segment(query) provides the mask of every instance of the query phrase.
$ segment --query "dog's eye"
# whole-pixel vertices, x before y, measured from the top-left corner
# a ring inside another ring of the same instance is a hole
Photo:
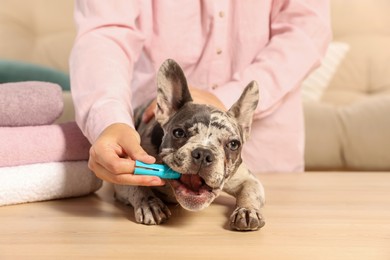
[[[227,146],[228,148],[233,151],[237,150],[240,146],[240,142],[237,140],[233,140],[231,141],[227,144]]]
[[[185,138],[186,136],[186,134],[184,130],[180,128],[177,128],[173,130],[173,136],[177,138]]]

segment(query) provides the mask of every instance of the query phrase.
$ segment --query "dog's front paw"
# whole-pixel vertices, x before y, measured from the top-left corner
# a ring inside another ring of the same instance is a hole
[[[253,209],[243,208],[239,207],[235,209],[230,218],[230,225],[232,229],[240,231],[254,231],[259,229],[265,225],[265,223],[260,211]]]
[[[170,210],[168,208],[159,198],[155,197],[149,197],[141,200],[141,202],[138,206],[134,208],[135,218],[138,223],[149,225],[157,225],[167,221],[171,214]]]

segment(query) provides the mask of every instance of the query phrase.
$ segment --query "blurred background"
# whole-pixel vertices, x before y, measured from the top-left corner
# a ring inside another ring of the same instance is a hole
[[[305,156],[307,171],[324,170],[390,171],[390,0],[331,0],[331,15],[334,38],[320,67],[311,74],[302,84],[302,94],[304,106],[306,135]],[[0,0],[0,83],[24,81],[46,81],[59,84],[63,89],[64,111],[56,123],[74,121],[74,112],[69,90],[68,60],[75,35],[73,19],[73,0]]]

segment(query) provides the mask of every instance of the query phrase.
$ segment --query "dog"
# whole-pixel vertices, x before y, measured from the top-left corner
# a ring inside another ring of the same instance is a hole
[[[233,230],[244,231],[258,230],[265,224],[261,211],[264,201],[264,190],[262,184],[247,168],[242,160],[241,155],[242,146],[249,137],[253,114],[258,104],[259,91],[257,83],[253,81],[246,86],[240,98],[226,113],[212,106],[194,103],[191,96],[184,73],[178,64],[174,60],[168,59],[161,66],[157,75],[157,106],[155,112],[155,118],[146,124],[141,120],[142,114],[148,104],[135,110],[135,116],[136,128],[141,137],[141,145],[145,151],[156,158],[156,162],[165,164],[175,171],[181,173],[181,178],[177,180],[167,180],[167,184],[163,187],[152,187],[115,185],[115,195],[118,200],[126,204],[133,205],[136,222],[149,225],[162,224],[172,215],[163,201],[179,203],[183,208],[192,211],[197,211],[208,207],[215,198],[223,191],[236,198],[236,208],[230,218],[230,226]]]

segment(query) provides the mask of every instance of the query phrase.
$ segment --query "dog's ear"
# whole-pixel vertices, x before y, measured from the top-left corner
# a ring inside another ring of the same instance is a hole
[[[243,133],[243,141],[245,142],[249,136],[253,117],[253,115],[258,104],[259,98],[259,89],[258,85],[256,81],[252,81],[247,85],[242,94],[236,103],[229,109],[228,113],[236,119],[242,129]]]
[[[155,113],[155,117],[158,122],[162,125],[166,123],[170,116],[172,115],[188,102],[192,101],[192,98],[190,94],[185,76],[180,66],[172,59],[167,59],[161,66],[158,72],[157,77],[157,84],[158,88],[157,93],[157,105]]]

